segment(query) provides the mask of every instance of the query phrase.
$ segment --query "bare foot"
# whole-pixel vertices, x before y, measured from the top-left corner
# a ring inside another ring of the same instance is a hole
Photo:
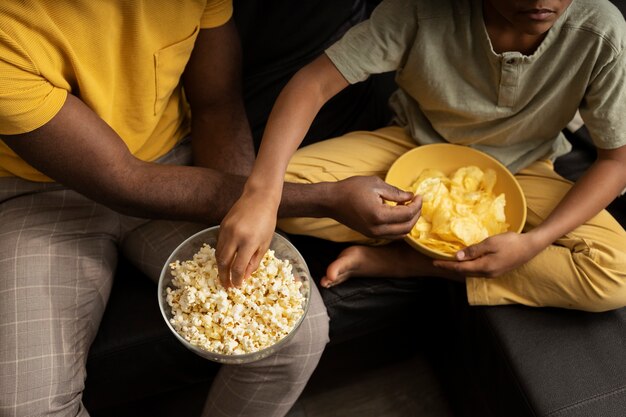
[[[457,280],[464,279],[449,272],[433,267],[433,260],[423,255],[403,242],[396,242],[382,246],[352,246],[347,248],[340,253],[337,259],[328,266],[325,277],[320,282],[322,286],[327,288],[341,283],[353,276],[384,277],[402,278],[420,276],[439,276]]]

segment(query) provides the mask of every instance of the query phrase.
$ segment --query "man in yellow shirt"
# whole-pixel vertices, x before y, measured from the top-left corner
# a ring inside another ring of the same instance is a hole
[[[119,250],[152,279],[157,279],[165,260],[181,240],[210,224],[217,224],[239,193],[255,155],[240,93],[240,52],[230,0],[149,1],[145,2],[79,0],[70,2],[1,2],[0,10],[0,241],[0,416],[88,416],[81,402],[87,353],[94,338],[109,295]],[[249,365],[222,368],[214,383],[203,413],[213,416],[282,416],[290,409],[313,371],[328,340],[328,317],[318,292],[313,288],[312,303],[304,325],[290,344],[271,357]],[[295,206],[300,206],[298,193],[291,200]]]

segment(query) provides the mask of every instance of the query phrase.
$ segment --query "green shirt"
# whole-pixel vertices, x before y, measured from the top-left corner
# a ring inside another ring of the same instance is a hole
[[[419,144],[447,142],[471,146],[492,155],[515,173],[540,158],[553,159],[568,152],[571,148],[561,131],[579,110],[597,148],[611,149],[626,145],[626,25],[620,11],[607,0],[575,0],[550,30],[536,51],[529,56],[516,52],[494,53],[484,24],[481,0],[384,0],[374,11],[370,19],[354,27],[340,40],[325,52],[349,83],[359,82],[376,73],[395,71],[398,88],[389,101],[395,115],[395,123],[406,128]]]

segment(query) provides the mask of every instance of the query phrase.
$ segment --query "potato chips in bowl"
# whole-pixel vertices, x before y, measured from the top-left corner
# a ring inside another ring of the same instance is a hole
[[[466,146],[447,144],[422,145],[402,155],[392,166],[385,181],[399,188],[411,191],[422,196],[422,209],[420,218],[406,239],[409,244],[429,257],[441,259],[453,259],[456,252],[465,247],[479,242],[490,236],[507,231],[521,232],[526,219],[526,202],[521,189],[515,178],[508,169],[495,159],[484,153]]]

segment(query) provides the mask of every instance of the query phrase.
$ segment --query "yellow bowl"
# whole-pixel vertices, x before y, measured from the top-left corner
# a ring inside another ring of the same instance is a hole
[[[480,151],[466,146],[450,144],[431,144],[419,146],[403,154],[393,163],[386,176],[386,182],[399,188],[408,190],[415,181],[422,170],[429,168],[437,169],[448,175],[452,174],[456,169],[466,166],[473,165],[483,169],[491,168],[496,172],[497,181],[493,191],[497,195],[504,192],[506,200],[505,212],[507,223],[509,223],[509,230],[518,233],[522,231],[526,220],[526,201],[521,188],[514,176],[505,166],[492,157]],[[431,249],[425,246],[408,234],[405,239],[410,245],[422,253],[430,257],[440,259],[453,259],[453,255]]]

